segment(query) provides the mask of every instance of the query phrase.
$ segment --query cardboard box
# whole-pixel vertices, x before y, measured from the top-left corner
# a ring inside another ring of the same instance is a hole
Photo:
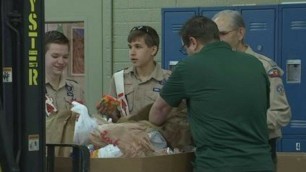
[[[90,172],[193,172],[192,162],[194,159],[194,153],[190,152],[188,153],[182,153],[170,155],[155,156],[140,158],[94,158],[90,159]],[[55,172],[70,172],[72,168],[72,160],[69,158],[61,158],[59,157],[55,159]]]
[[[192,166],[192,162],[194,159],[194,153],[179,153],[181,154],[168,155],[147,157],[141,158],[106,158],[100,159],[98,158],[90,159],[90,172],[192,172],[193,168]],[[278,159],[278,163],[277,172],[306,172],[306,153],[277,152]],[[63,158],[59,157],[55,159],[55,172],[68,172],[72,171],[72,160],[69,158]]]
[[[277,153],[278,159],[277,172],[306,172],[306,153],[297,153],[289,152],[279,152]]]

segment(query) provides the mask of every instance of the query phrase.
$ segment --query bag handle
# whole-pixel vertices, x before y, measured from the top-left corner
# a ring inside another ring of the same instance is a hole
[[[119,72],[114,73],[114,79],[116,88],[117,98],[120,102],[120,106],[123,116],[128,116],[129,114],[129,109],[127,101],[125,96],[124,89],[124,70],[117,71]]]

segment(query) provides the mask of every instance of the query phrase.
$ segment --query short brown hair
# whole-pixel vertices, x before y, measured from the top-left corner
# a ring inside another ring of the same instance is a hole
[[[200,41],[201,43],[205,44],[212,41],[216,40],[220,40],[219,35],[219,31],[217,25],[210,19],[206,17],[202,16],[194,16],[185,23],[181,29],[180,32],[181,37],[184,44],[184,45],[189,46],[190,44],[190,42],[189,37],[193,37]]]
[[[143,37],[145,42],[148,47],[157,46],[157,50],[159,47],[159,41],[160,43],[159,37],[156,31],[156,30],[149,26],[136,26],[132,28],[129,34],[128,39],[127,39],[129,43],[130,43],[136,39],[136,38]]]
[[[59,44],[68,45],[68,49],[69,47],[69,39],[62,33],[58,31],[52,30],[54,31],[49,31],[45,33],[44,38],[45,53],[48,50],[49,46],[49,44],[54,43]]]

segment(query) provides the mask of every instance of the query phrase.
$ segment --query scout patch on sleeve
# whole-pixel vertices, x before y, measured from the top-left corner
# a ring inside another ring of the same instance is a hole
[[[272,69],[268,71],[268,76],[272,78],[279,77],[281,77],[281,71],[277,68],[272,68]]]
[[[278,84],[280,85],[277,85],[276,89],[277,93],[279,93],[281,95],[285,94],[284,93],[284,88],[283,84]]]

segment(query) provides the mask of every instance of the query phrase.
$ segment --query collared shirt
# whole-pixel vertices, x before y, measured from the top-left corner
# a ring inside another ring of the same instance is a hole
[[[197,147],[196,152],[196,157],[194,165],[196,171],[205,171],[209,172],[222,171],[272,171],[273,165],[269,152],[268,135],[266,121],[266,112],[268,107],[269,85],[268,77],[262,64],[254,57],[249,54],[233,51],[229,44],[221,41],[217,41],[206,45],[200,52],[182,60],[176,66],[174,71],[171,75],[161,91],[160,95],[167,103],[173,107],[178,106],[182,99],[186,99],[188,108],[188,117],[193,138]]]
[[[59,87],[56,89],[47,79],[45,83],[46,94],[48,97],[52,99],[54,104],[57,109],[61,109],[70,110],[71,106],[71,104],[70,104],[73,100],[82,101],[84,100],[84,93],[82,89],[79,84],[75,81],[70,79],[64,78],[62,77],[59,84]]]
[[[261,61],[269,77],[270,85],[270,106],[267,112],[267,121],[269,132],[269,138],[277,138],[282,136],[281,131],[281,127],[282,127],[286,126],[289,122],[291,118],[291,111],[290,106],[287,99],[284,88],[282,78],[281,78],[284,72],[277,65],[273,60],[263,55],[257,53],[252,50],[250,46],[248,46],[247,51],[246,49],[245,53],[250,54],[254,56],[260,61]]]
[[[56,109],[56,111],[50,112],[49,116],[46,113],[46,143],[57,143],[57,144],[61,143],[72,144],[73,142],[74,127],[75,123],[75,119],[72,115],[71,108],[71,101],[75,100],[84,102],[84,94],[83,90],[77,82],[73,80],[67,79],[62,77],[58,88],[53,87],[51,83],[46,79],[45,85],[45,89],[46,95],[52,102]],[[56,155],[63,156],[69,156],[71,150],[66,148],[65,149],[61,148],[62,149],[56,149]]]
[[[162,69],[160,65],[156,63],[156,65],[154,71],[152,72],[150,77],[145,81],[141,81],[138,76],[135,68],[134,67],[130,67],[124,70],[124,90],[128,104],[129,108],[130,115],[134,115],[136,114],[145,107],[150,104],[153,104],[156,99],[158,96],[161,89],[171,73],[171,71],[166,70]],[[117,97],[116,89],[114,80],[113,76],[110,88],[110,95],[114,97]]]

